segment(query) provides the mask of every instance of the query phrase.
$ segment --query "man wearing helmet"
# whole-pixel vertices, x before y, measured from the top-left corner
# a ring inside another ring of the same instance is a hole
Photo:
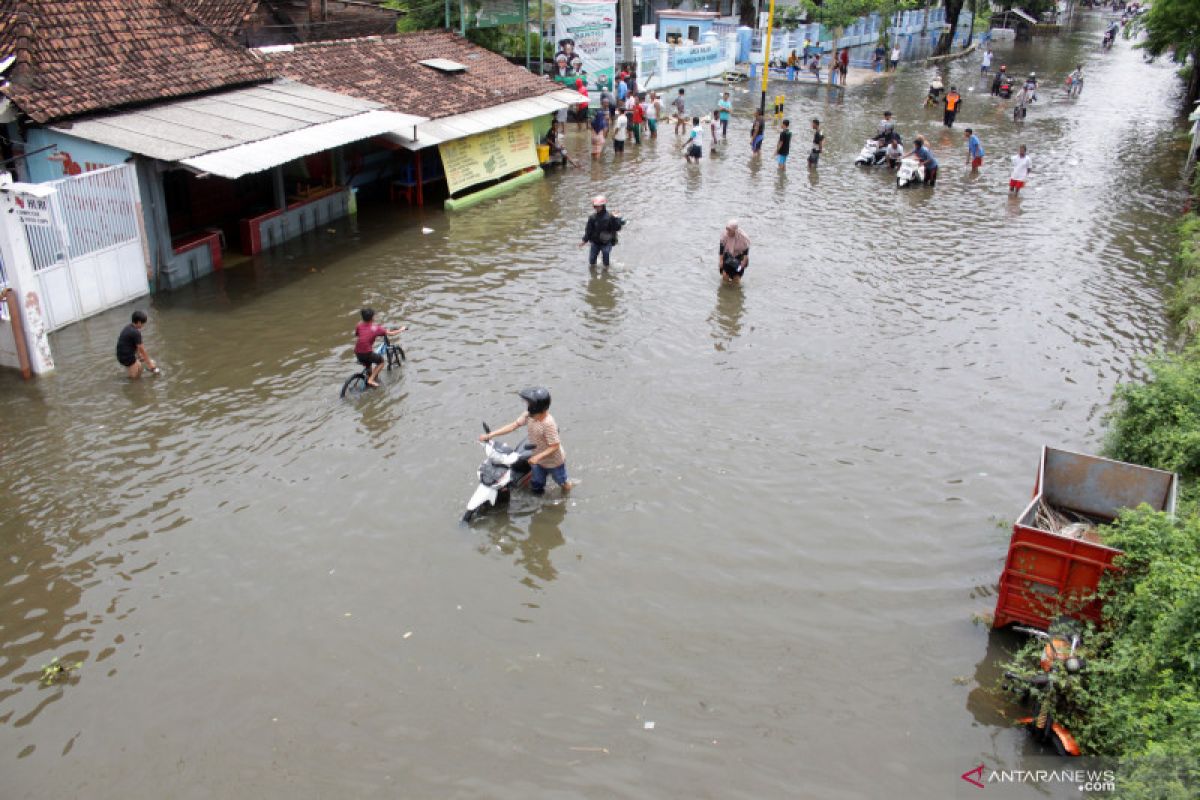
[[[603,267],[610,267],[610,256],[612,248],[618,241],[617,234],[625,222],[620,218],[608,212],[606,205],[607,201],[603,195],[594,197],[592,203],[595,211],[588,219],[583,238],[579,246],[590,244],[589,267],[595,268],[598,255],[603,255]]]
[[[547,476],[551,476],[564,492],[570,491],[573,485],[568,479],[564,455],[556,422],[549,412],[551,397],[549,390],[543,387],[529,387],[518,394],[527,404],[527,411],[511,423],[496,430],[480,435],[479,441],[483,442],[512,432],[520,427],[528,427],[528,440],[534,446],[534,454],[528,459],[532,469],[531,486],[532,494],[539,495],[544,493]]]
[[[991,89],[991,94],[994,96],[999,96],[1001,92],[1001,86],[1007,77],[1006,65],[1001,64],[992,82]]]

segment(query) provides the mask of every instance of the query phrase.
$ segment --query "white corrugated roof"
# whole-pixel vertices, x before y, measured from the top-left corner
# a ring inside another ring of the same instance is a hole
[[[395,130],[389,138],[410,150],[416,150],[542,116],[585,101],[586,97],[570,89],[562,89],[542,96],[509,102],[481,110],[421,122],[416,127],[415,139],[411,130]]]
[[[180,100],[49,126],[56,131],[161,160],[188,163],[195,159],[227,153],[225,159],[208,158],[206,171],[228,178],[264,170],[311,153],[390,131],[409,129],[426,118],[382,110],[384,105],[331,92],[288,80],[280,81]]]
[[[345,144],[392,132],[398,129],[412,130],[422,118],[389,111],[373,110],[361,114],[318,124],[272,137],[179,160],[183,164],[199,171],[231,179],[266,170],[305,156]]]

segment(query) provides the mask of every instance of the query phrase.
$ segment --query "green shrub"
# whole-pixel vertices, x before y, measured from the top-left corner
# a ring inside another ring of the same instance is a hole
[[[1118,563],[1124,571],[1108,578],[1102,589],[1113,592],[1105,606],[1105,627],[1090,637],[1092,656],[1083,682],[1072,698],[1079,706],[1071,725],[1087,753],[1121,758],[1117,796],[1131,798],[1193,798],[1200,789],[1200,763],[1195,742],[1200,741],[1200,518],[1189,516],[1177,518],[1144,507],[1126,513],[1106,531],[1106,542],[1125,551]]]
[[[1181,353],[1156,355],[1146,362],[1152,378],[1145,384],[1119,384],[1114,394],[1115,407],[1107,417],[1110,428],[1104,451],[1112,458],[1176,472],[1189,484],[1200,476],[1200,347],[1195,346]]]

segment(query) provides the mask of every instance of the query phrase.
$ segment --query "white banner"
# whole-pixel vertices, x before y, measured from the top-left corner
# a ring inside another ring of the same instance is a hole
[[[615,39],[616,19],[616,2],[605,0],[598,2],[575,2],[571,0],[556,0],[555,20],[558,49],[555,58],[557,79],[585,76],[588,89],[613,89],[616,59]]]

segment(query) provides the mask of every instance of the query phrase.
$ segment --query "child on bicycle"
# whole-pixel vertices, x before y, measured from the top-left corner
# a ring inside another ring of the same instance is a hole
[[[366,307],[360,311],[362,321],[356,326],[355,333],[356,342],[355,349],[355,357],[364,368],[371,368],[367,381],[368,386],[378,387],[377,377],[384,367],[385,360],[383,356],[374,351],[374,340],[381,336],[397,336],[408,328],[404,326],[390,330],[380,324],[373,323],[375,313],[373,309]]]

